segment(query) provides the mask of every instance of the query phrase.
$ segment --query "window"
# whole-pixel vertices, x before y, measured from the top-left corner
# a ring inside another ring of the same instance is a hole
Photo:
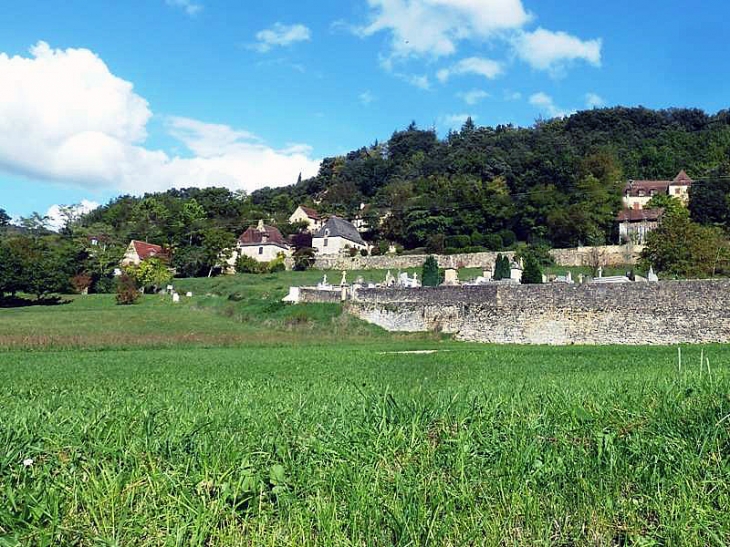
[[[323,246],[326,247],[328,246],[328,239],[326,238],[324,238],[323,242]]]
[[[329,229],[325,229],[325,237],[329,236],[330,235],[330,231]]]
[[[259,255],[262,255],[264,250],[264,248],[263,247],[259,247],[258,252]]]

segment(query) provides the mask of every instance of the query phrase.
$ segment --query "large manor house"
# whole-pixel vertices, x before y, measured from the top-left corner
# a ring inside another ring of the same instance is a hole
[[[666,195],[678,199],[682,204],[687,205],[689,198],[689,189],[694,182],[683,169],[673,180],[631,180],[627,182],[623,195],[623,209],[619,214],[617,218],[619,226],[619,238],[621,242],[632,242],[638,244],[643,244],[648,233],[656,228],[663,212],[662,208],[646,208],[647,204],[655,195]]]

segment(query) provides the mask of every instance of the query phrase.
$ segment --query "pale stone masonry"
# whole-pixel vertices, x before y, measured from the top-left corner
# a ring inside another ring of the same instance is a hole
[[[585,284],[513,285],[494,285],[427,288],[414,290],[380,289],[362,289],[345,305],[348,312],[390,331],[412,332],[437,330],[453,334],[459,340],[496,343],[569,345],[574,344],[594,344],[656,345],[690,343],[730,342],[730,280],[706,280],[702,281],[667,281],[653,284],[635,283],[616,285]],[[307,300],[316,299],[316,294],[309,294]]]

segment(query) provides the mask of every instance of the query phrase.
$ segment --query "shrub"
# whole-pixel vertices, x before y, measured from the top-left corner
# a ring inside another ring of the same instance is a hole
[[[118,305],[131,305],[137,302],[140,296],[140,294],[136,282],[132,276],[125,272],[117,279],[116,296],[116,301]]]
[[[241,273],[250,273],[255,274],[264,273],[266,269],[265,268],[264,264],[257,261],[253,258],[249,256],[245,255],[240,255],[236,261],[236,272]]]
[[[484,244],[488,249],[492,251],[496,251],[501,250],[504,246],[501,234],[490,234],[484,237]]]
[[[511,277],[511,271],[509,257],[498,254],[496,259],[494,272],[493,277],[495,280],[508,279]]]
[[[295,271],[304,271],[312,267],[314,263],[315,259],[315,250],[310,247],[303,247],[296,250],[293,256],[294,262],[294,267],[293,267]]]
[[[348,248],[347,251],[350,257],[354,257],[357,256],[358,252],[358,249],[354,247],[350,248]]]
[[[452,248],[463,249],[471,246],[472,242],[470,237],[466,235],[458,235],[446,237],[444,243],[447,248],[451,247]]]
[[[506,230],[501,230],[498,234],[501,238],[503,247],[508,248],[515,244],[517,240],[517,238],[514,232],[510,230],[504,229]]]
[[[529,253],[525,259],[525,266],[522,274],[521,283],[524,284],[542,284],[542,272],[537,257]]]
[[[73,277],[72,277],[70,281],[73,288],[76,293],[81,294],[85,292],[90,288],[92,284],[92,279],[90,275],[84,274],[79,274]]]
[[[368,256],[368,252],[367,249],[361,249],[360,251],[360,255],[363,257],[367,257]]]
[[[434,256],[429,256],[424,262],[422,270],[422,282],[423,286],[427,286],[434,287],[440,285],[440,273],[437,261]]]
[[[486,236],[485,236],[481,233],[477,231],[473,231],[470,237],[472,246],[485,246],[486,244]]]

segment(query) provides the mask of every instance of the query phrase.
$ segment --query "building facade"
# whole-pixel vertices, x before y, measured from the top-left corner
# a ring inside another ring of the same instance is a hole
[[[316,232],[313,238],[313,247],[318,255],[336,255],[347,252],[351,249],[355,249],[359,251],[368,249],[367,245],[354,225],[346,220],[334,216],[329,218],[320,230]]]

